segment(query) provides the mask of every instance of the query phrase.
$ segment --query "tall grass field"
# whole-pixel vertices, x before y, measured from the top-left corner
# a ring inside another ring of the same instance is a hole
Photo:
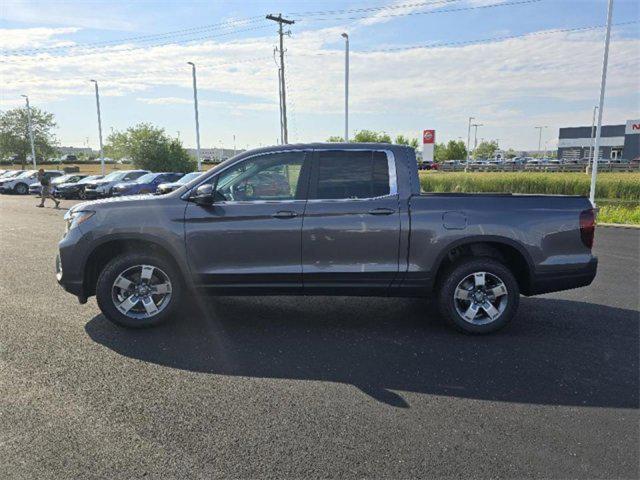
[[[422,191],[427,192],[495,193],[557,194],[589,196],[590,176],[583,173],[568,173],[556,172],[544,173],[522,172],[507,173],[503,172],[430,172],[421,172],[420,176]],[[607,173],[598,174],[596,189],[596,202],[600,210],[597,221],[604,223],[640,224],[640,173]]]

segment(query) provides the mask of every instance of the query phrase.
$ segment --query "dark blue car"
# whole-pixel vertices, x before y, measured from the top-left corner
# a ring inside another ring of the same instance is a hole
[[[169,182],[174,182],[183,176],[183,173],[169,172],[161,172],[159,173],[148,173],[131,182],[121,183],[117,184],[112,191],[113,196],[118,196],[155,193],[158,184]]]

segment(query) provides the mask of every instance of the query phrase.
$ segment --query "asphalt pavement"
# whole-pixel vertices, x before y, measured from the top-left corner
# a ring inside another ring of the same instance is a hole
[[[490,336],[474,337],[458,334],[442,324],[429,301],[412,299],[253,297],[194,298],[176,321],[152,330],[130,331],[113,326],[101,316],[93,298],[84,306],[59,288],[54,278],[54,255],[64,228],[62,210],[35,208],[36,198],[0,195],[0,479],[130,478],[382,478],[453,477],[498,478],[639,478],[639,363],[640,229],[598,228],[595,249],[600,259],[599,273],[591,287],[522,300],[518,317],[509,328]]]

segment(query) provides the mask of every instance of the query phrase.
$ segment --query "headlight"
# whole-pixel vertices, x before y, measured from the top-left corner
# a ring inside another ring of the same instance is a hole
[[[67,232],[83,223],[93,216],[95,212],[91,211],[68,211],[64,216],[66,223],[66,230]]]

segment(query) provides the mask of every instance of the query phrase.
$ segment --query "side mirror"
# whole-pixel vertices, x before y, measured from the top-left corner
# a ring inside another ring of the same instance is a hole
[[[192,199],[196,204],[206,206],[213,204],[214,200],[214,194],[213,185],[209,184],[201,185],[197,188],[192,196]]]

